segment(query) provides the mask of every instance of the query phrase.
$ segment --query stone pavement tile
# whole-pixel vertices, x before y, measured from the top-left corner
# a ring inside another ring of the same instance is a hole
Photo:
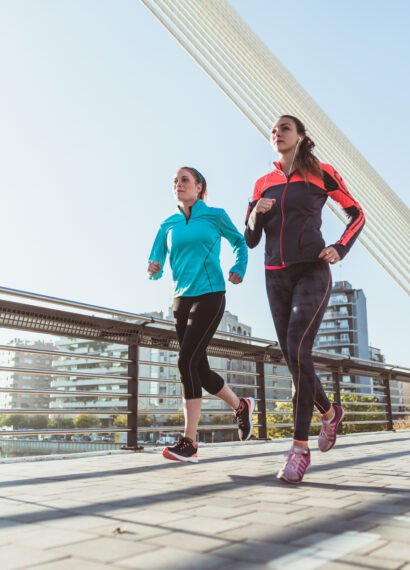
[[[389,503],[388,500],[375,502],[369,501],[362,501],[358,498],[355,504],[350,505],[345,507],[349,510],[355,510],[367,512],[378,513],[385,515],[399,515],[405,513],[408,509],[408,505],[397,503]]]
[[[180,513],[152,510],[145,509],[141,509],[134,512],[130,511],[122,514],[118,517],[123,521],[130,521],[135,522],[141,524],[159,525],[167,523],[173,521],[186,518],[187,513]]]
[[[259,512],[272,513],[280,513],[285,514],[297,512],[306,509],[306,507],[302,505],[295,503],[288,504],[284,503],[260,502],[255,504],[253,509]]]
[[[156,549],[155,545],[151,545],[140,542],[135,542],[120,540],[113,538],[104,537],[89,540],[74,544],[57,547],[47,551],[60,555],[60,557],[69,556],[69,555],[88,560],[108,563],[113,562],[139,554],[152,551]]]
[[[312,513],[309,513],[307,508],[303,510],[288,514],[278,513],[267,513],[263,511],[250,513],[245,515],[238,516],[233,520],[246,524],[250,524],[264,522],[270,525],[285,527],[299,523],[303,523],[312,517]]]
[[[248,525],[219,534],[218,537],[236,542],[250,540],[261,542],[273,542],[286,544],[301,537],[306,535],[308,531],[305,529],[301,529],[292,527],[282,528],[281,526],[277,526],[266,524],[259,524],[255,523],[251,525]]]
[[[276,489],[272,489],[273,492],[267,492],[266,490],[262,491],[264,492],[254,493],[251,489],[249,493],[250,494],[246,493],[246,500],[252,500],[256,502],[262,502],[285,503],[290,503],[299,499],[300,498],[298,493],[291,493],[279,492],[278,493]]]
[[[202,516],[220,519],[227,519],[235,517],[241,515],[250,513],[255,511],[257,507],[255,506],[252,507],[250,506],[241,507],[239,504],[237,508],[227,507],[222,507],[215,505],[211,505],[209,506],[205,506],[193,509],[185,510],[186,514],[194,516]]]
[[[204,517],[192,517],[166,523],[168,529],[172,528],[173,529],[203,533],[210,536],[236,528],[243,526],[247,523],[238,519],[238,518],[227,520],[218,520],[214,518]]]
[[[116,565],[122,568],[130,568],[137,570],[164,570],[164,568],[175,570],[195,570],[219,568],[223,565],[224,559],[220,557],[208,554],[203,555],[196,552],[190,552],[172,548],[165,547],[161,549],[156,548],[154,552],[143,554],[118,561]]]
[[[352,505],[356,504],[357,500],[351,497],[347,499],[342,499],[334,500],[327,498],[313,497],[309,497],[293,502],[294,505],[308,506],[317,507],[321,507],[333,509],[343,509]]]
[[[225,540],[217,537],[205,536],[188,532],[174,531],[176,532],[169,533],[159,536],[147,539],[144,540],[144,543],[181,549],[196,552],[206,552],[220,547],[229,545],[232,541]]]
[[[53,561],[49,563],[32,566],[36,570],[107,570],[110,568],[119,568],[112,565],[108,566],[105,564],[98,562],[94,562],[89,560],[86,562],[82,559],[77,558],[73,557],[68,557],[58,561]]]
[[[324,532],[313,532],[315,533],[305,535],[290,542],[292,546],[310,546],[314,547],[318,543],[324,540],[332,538],[334,535],[330,533]]]
[[[394,560],[383,558],[377,558],[371,555],[362,556],[355,554],[347,555],[340,559],[342,563],[346,562],[354,565],[358,568],[362,568],[367,569],[367,568],[384,570],[397,570],[402,568],[403,564],[401,561]]]
[[[23,541],[25,546],[44,550],[58,546],[84,541],[91,538],[90,535],[80,532],[64,529],[55,529],[48,527],[35,526],[35,527],[24,533],[14,533],[9,537],[9,541],[18,547]]]
[[[236,498],[231,498],[225,497],[221,495],[212,495],[202,499],[202,504],[198,501],[197,507],[210,505],[214,505],[220,507],[225,507],[234,509],[244,507],[252,506],[256,502],[251,499],[247,495],[239,500]],[[188,506],[194,506],[194,501],[190,502],[187,502]],[[179,501],[179,507],[182,505]]]
[[[21,535],[25,533],[29,532],[38,526],[33,524],[34,523],[21,524],[5,519],[0,519],[0,539],[4,540],[4,539],[16,533]]]
[[[189,510],[201,507],[206,506],[212,502],[212,500],[206,497],[196,498],[192,498],[188,499],[185,494],[184,497],[178,500],[163,501],[156,503],[148,502],[147,506],[151,510],[157,510],[170,513],[177,512],[181,511],[182,507],[185,510]],[[215,500],[221,507],[220,502]]]
[[[112,520],[112,521],[87,530],[87,532],[96,535],[107,537],[112,537],[114,536],[118,539],[130,540],[133,541],[157,536],[169,533],[169,529],[154,525],[140,524],[128,521],[116,520]]]
[[[398,560],[404,562],[410,562],[410,548],[408,543],[406,544],[402,542],[394,541],[390,541],[389,543],[371,552],[371,557],[379,557],[394,560]]]
[[[65,516],[60,518],[56,520],[52,520],[42,521],[42,526],[50,527],[55,528],[63,528],[75,530],[85,530],[101,525],[106,521],[107,521],[107,517],[101,516],[73,515],[75,516]]]
[[[297,552],[297,548],[287,545],[282,544],[252,541],[246,541],[248,542],[234,544],[214,550],[213,553],[218,555],[243,561],[248,561],[252,563],[266,563],[276,558]]]
[[[376,513],[367,513],[357,517],[357,516],[353,519],[354,523],[359,525],[361,524],[363,529],[373,527],[379,523],[385,524],[393,526],[402,527],[409,529],[410,518],[398,516],[382,516],[381,513],[378,517]]]
[[[1,570],[13,570],[21,568],[31,568],[36,564],[55,561],[63,557],[62,555],[48,551],[44,551],[19,545],[18,549],[15,545],[8,544],[0,547],[0,552]]]
[[[384,524],[381,520],[382,524],[372,527],[371,531],[381,536],[382,539],[410,543],[410,527],[409,525],[401,527],[396,525]]]
[[[367,545],[361,547],[355,550],[354,553],[358,555],[363,556],[370,554],[375,550],[387,544],[387,541],[380,538],[380,539],[373,542]],[[375,536],[379,536],[374,532],[374,528],[368,531],[368,532],[375,535]]]
[[[263,563],[260,564],[256,563],[252,563],[248,561],[240,561],[236,559],[225,559],[225,564],[218,568],[218,570],[266,570],[267,566]]]
[[[367,564],[363,566],[353,559],[352,562],[345,558],[344,558],[337,561],[320,563],[312,567],[322,570],[375,570],[379,568],[382,570],[385,568],[388,570],[389,567],[385,567],[381,566]]]

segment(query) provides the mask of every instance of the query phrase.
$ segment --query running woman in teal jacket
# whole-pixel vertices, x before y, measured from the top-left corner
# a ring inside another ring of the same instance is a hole
[[[222,237],[226,238],[232,246],[236,260],[229,273],[229,281],[234,284],[241,283],[245,274],[248,255],[245,241],[224,210],[207,206],[205,202],[206,192],[206,181],[200,172],[191,167],[183,167],[178,170],[173,183],[175,197],[178,203],[178,211],[161,224],[149,257],[148,272],[152,280],[162,277],[165,262],[168,254],[172,272],[174,287],[174,297],[173,310],[180,349],[178,364],[182,382],[185,423],[184,437],[175,445],[163,449],[164,458],[186,462],[198,462],[196,439],[202,400],[202,388],[225,401],[235,411],[240,439],[244,441],[252,436],[252,415],[255,403],[254,398],[238,398],[220,376],[210,369],[206,353],[207,347],[219,324],[225,310],[225,283],[219,259]]]

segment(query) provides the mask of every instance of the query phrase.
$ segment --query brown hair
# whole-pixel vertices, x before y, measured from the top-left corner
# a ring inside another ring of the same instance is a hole
[[[306,182],[309,174],[322,178],[323,174],[319,161],[313,153],[313,151],[315,144],[311,138],[306,135],[306,130],[304,125],[297,117],[290,115],[281,115],[281,118],[287,118],[293,121],[296,126],[297,132],[303,139],[299,145],[298,151],[295,158],[294,165],[295,169],[304,178]]]
[[[207,184],[206,180],[203,176],[198,170],[193,167],[184,166],[180,169],[184,169],[189,171],[194,177],[197,183],[202,185],[202,189],[199,193],[198,198],[202,200],[206,200],[207,194]]]

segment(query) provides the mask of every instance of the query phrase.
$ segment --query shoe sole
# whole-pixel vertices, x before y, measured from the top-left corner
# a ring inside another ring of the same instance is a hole
[[[171,452],[167,449],[164,449],[162,453],[164,458],[171,460],[189,463],[198,463],[198,458],[197,456],[193,456],[189,458],[181,456],[178,456],[178,455]]]
[[[324,453],[325,453],[333,449],[336,443],[337,437],[337,432],[336,435],[335,440],[333,443],[329,448],[325,450],[321,450],[319,446],[319,449],[320,451]],[[343,407],[341,407],[342,411],[342,413],[341,417],[338,422],[336,428],[336,432],[345,415],[345,411]]]
[[[249,403],[250,405],[249,410],[249,414],[250,430],[248,435],[245,439],[241,439],[241,441],[246,441],[250,439],[252,435],[253,427],[252,415],[255,407],[255,399],[251,397],[249,398],[245,398]]]
[[[306,469],[302,478],[298,480],[292,480],[288,479],[283,475],[279,476],[279,474],[277,475],[277,479],[290,484],[297,484],[303,481],[304,476],[309,469],[310,468],[310,464]]]

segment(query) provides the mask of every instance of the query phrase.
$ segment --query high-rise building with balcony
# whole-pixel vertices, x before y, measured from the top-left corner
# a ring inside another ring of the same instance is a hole
[[[314,348],[321,351],[343,355],[347,357],[355,357],[370,360],[370,352],[368,336],[367,315],[366,299],[362,289],[354,289],[350,283],[346,281],[335,282],[332,290],[330,300],[314,344]],[[369,394],[373,392],[373,379],[364,377],[345,375],[341,380],[347,384],[354,384],[358,386],[346,386],[346,390]],[[321,375],[323,381],[327,379],[326,375]],[[373,354],[376,355],[376,349],[372,348]]]
[[[73,391],[73,396],[61,395],[51,397],[50,408],[71,408],[83,411],[85,415],[91,408],[107,409],[107,415],[102,417],[103,423],[111,417],[108,410],[120,411],[127,406],[126,398],[109,398],[109,392],[126,391],[127,381],[116,380],[111,376],[126,376],[127,370],[123,363],[79,358],[88,355],[99,355],[112,358],[127,358],[128,350],[126,346],[102,343],[98,341],[75,339],[60,339],[56,344],[56,350],[72,353],[73,357],[59,357],[54,359],[53,368],[64,373],[52,380],[52,389]],[[139,411],[150,410],[157,412],[178,409],[181,404],[181,387],[177,365],[178,353],[161,349],[140,347],[139,358],[142,363],[139,367]],[[229,376],[230,384],[254,384],[254,375],[245,373],[253,371],[254,364],[250,362],[234,361],[213,356],[209,358],[211,367],[218,370],[225,379]],[[218,329],[251,337],[251,327],[239,321],[237,317],[226,310]],[[208,400],[204,398],[203,409],[218,409],[223,407],[223,401]],[[102,393],[92,397],[84,397],[74,394],[82,391],[90,391]],[[163,312],[153,312],[142,315],[163,319]],[[76,372],[97,374],[96,378],[76,376]],[[236,389],[239,396],[249,392],[243,387]],[[170,308],[166,318],[173,320],[172,310]],[[236,372],[228,375],[227,370]],[[98,377],[98,375],[108,376],[108,378]]]
[[[27,373],[9,371],[4,373],[5,375],[2,380],[3,385],[19,390],[29,389],[32,390],[46,390],[50,389],[51,378],[47,375],[34,372],[37,370],[50,370],[52,359],[51,355],[36,353],[35,350],[53,350],[54,346],[52,343],[40,341],[27,341],[16,339],[8,344],[19,348],[34,349],[34,352],[11,351],[2,353],[2,364],[8,367],[18,369],[28,369]],[[26,408],[39,409],[49,408],[49,394],[36,394],[20,392],[12,392],[3,395],[2,402],[5,408],[22,409]]]

